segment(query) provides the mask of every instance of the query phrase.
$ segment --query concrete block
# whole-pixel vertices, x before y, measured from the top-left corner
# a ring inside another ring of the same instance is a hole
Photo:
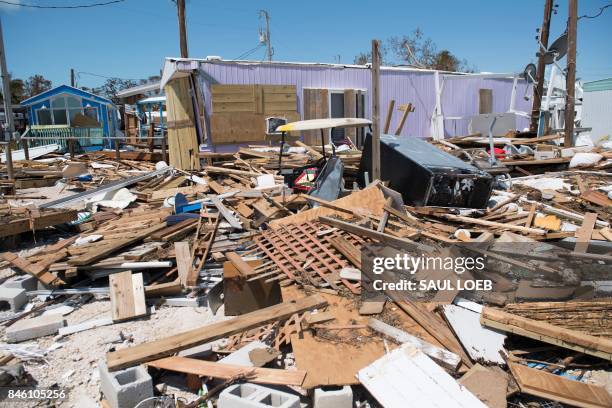
[[[34,276],[28,275],[20,275],[8,281],[4,282],[2,286],[13,288],[19,288],[24,289],[27,291],[32,291],[38,289],[38,280]]]
[[[34,318],[21,320],[9,327],[6,331],[6,337],[8,342],[19,342],[49,335],[56,334],[60,328],[65,325],[65,321],[62,315],[47,315]]]
[[[267,349],[268,347],[266,344],[259,341],[253,341],[234,352],[219,360],[218,363],[221,364],[229,364],[236,365],[253,367],[254,366],[249,356],[250,351],[257,349]]]
[[[107,365],[102,359],[98,363],[100,378],[101,389],[111,408],[133,408],[145,399],[153,397],[153,386],[152,379],[144,366],[138,366],[119,371],[109,372]],[[138,408],[152,408],[155,401],[151,400],[140,404]]]
[[[313,408],[351,408],[353,403],[353,392],[351,386],[346,385],[346,386],[339,388],[340,387],[328,388],[317,388],[314,390],[313,403]]]
[[[280,408],[300,408],[300,400],[298,396],[257,385],[248,383],[233,385],[227,388],[220,394],[218,402],[218,408],[267,408],[271,407]]]
[[[25,290],[20,288],[15,288],[0,286],[0,310],[5,310],[9,309],[13,312],[17,312],[21,307],[27,303],[27,298]]]
[[[212,343],[207,343],[183,350],[178,353],[178,356],[184,357],[197,358],[204,358],[209,357],[212,353]]]

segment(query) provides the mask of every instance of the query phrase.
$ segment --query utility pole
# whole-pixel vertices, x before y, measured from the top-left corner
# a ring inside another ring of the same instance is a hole
[[[268,61],[271,62],[272,60],[273,50],[271,46],[270,35],[270,29],[269,24],[270,18],[269,13],[265,10],[259,10],[259,17],[265,17],[265,30],[264,41],[266,45],[266,52]],[[262,36],[262,30],[260,26],[260,39]]]
[[[380,56],[379,47],[380,45],[378,40],[372,40],[372,107],[372,117],[373,127],[372,125],[371,150],[372,154],[371,161],[371,181],[380,180],[381,176],[380,165],[380,97],[379,93],[380,71]]]
[[[533,90],[534,95],[531,116],[530,129],[531,133],[537,131],[540,114],[546,65],[545,62],[545,52],[548,47],[549,35],[551,18],[553,7],[553,0],[545,0],[544,14],[543,23],[539,33],[538,50],[538,61],[535,82]]]
[[[178,12],[179,31],[180,37],[180,50],[181,58],[188,58],[187,35],[186,31],[185,12],[185,0],[178,0],[176,1]]]
[[[564,147],[569,147],[573,146],[573,142],[575,110],[575,89],[576,67],[577,30],[577,4],[578,0],[569,0],[568,21],[567,33],[568,37],[567,69],[566,80],[566,93],[565,120],[565,132]]]
[[[70,79],[71,85],[72,87],[76,87],[75,73],[73,68],[71,68],[70,71]]]
[[[8,180],[14,180],[11,146],[12,136],[14,130],[14,125],[11,102],[10,77],[7,68],[3,34],[1,19],[0,20],[0,72],[2,80],[4,105],[5,121],[5,125],[4,130],[6,143],[5,148],[6,161]]]

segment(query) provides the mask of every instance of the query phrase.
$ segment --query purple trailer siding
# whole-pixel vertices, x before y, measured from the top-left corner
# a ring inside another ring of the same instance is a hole
[[[304,88],[352,89],[361,89],[366,91],[366,117],[371,118],[371,79],[370,70],[365,68],[307,64],[274,64],[202,62],[200,68],[204,80],[203,85],[207,113],[212,112],[210,84],[248,84],[295,85],[297,92],[298,113],[303,114],[302,97]],[[393,114],[389,132],[394,133],[402,113],[396,109],[398,105],[412,103],[416,111],[411,113],[402,131],[402,135],[419,136],[423,137],[430,136],[430,122],[436,99],[434,77],[433,71],[402,70],[381,68],[381,125],[383,125],[387,114],[389,100],[394,99],[396,108]],[[494,112],[505,112],[509,110],[512,87],[512,79],[487,79],[466,77],[459,79],[445,80],[441,99],[443,116],[470,116],[478,114],[478,88],[493,88],[493,104]],[[467,134],[468,119],[461,120],[445,120],[445,135],[450,136]],[[522,98],[527,84],[521,80],[517,86],[516,109],[526,111],[531,107]]]

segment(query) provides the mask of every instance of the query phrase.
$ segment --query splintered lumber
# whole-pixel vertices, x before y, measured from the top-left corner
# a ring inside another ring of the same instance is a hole
[[[336,236],[328,240],[334,249],[335,249],[339,252],[353,264],[356,268],[361,269],[361,251],[345,238],[341,236]]]
[[[462,386],[441,367],[421,351],[408,345],[404,345],[399,348],[385,355],[368,366],[359,371],[358,379],[364,386],[377,400],[384,408],[404,408],[408,405],[418,407],[450,407],[473,408],[486,408],[486,405],[476,398],[467,388]]]
[[[89,265],[125,247],[142,240],[158,230],[165,228],[166,224],[167,223],[163,222],[158,224],[137,233],[129,238],[113,240],[108,244],[91,250],[75,258],[68,260],[68,264],[78,266]]]
[[[444,218],[453,221],[497,228],[537,235],[545,235],[546,231],[542,229],[529,228],[516,225],[508,224],[501,223],[468,217],[449,214],[440,214]]]
[[[583,222],[581,227],[577,230],[576,235],[576,242],[574,252],[586,253],[588,250],[589,244],[597,219],[597,214],[591,212],[585,214]]]
[[[509,362],[508,365],[522,393],[524,393],[578,407],[589,408],[607,408],[612,406],[612,398],[605,388],[601,386],[589,384],[570,379],[515,363]]]
[[[175,256],[178,274],[179,279],[184,288],[187,286],[188,276],[192,268],[192,260],[191,253],[188,242],[175,242],[174,244]]]
[[[322,216],[319,218],[319,222],[338,228],[356,235],[370,238],[396,247],[414,250],[422,249],[427,246],[417,243],[409,239],[398,237],[384,233],[378,232],[374,230],[344,221],[328,217]]]
[[[112,317],[113,321],[121,321],[141,316],[146,314],[146,309],[145,296],[142,273],[132,274],[130,270],[124,272],[116,273],[109,276],[110,296]]]
[[[25,216],[21,218],[10,221],[3,220],[0,226],[0,237],[15,235],[25,232],[34,230],[35,231],[48,227],[73,221],[77,219],[77,210],[65,210],[61,211],[53,210],[41,210],[37,215]]]
[[[243,277],[249,277],[257,273],[252,266],[242,259],[237,253],[233,252],[226,252],[226,257]]]
[[[414,336],[374,318],[370,318],[368,321],[368,326],[372,329],[389,337],[400,344],[408,344],[422,351],[436,362],[444,367],[452,370],[456,370],[461,362],[461,360],[459,356],[446,350],[433,345]]]
[[[231,226],[233,228],[238,229],[242,229],[242,226],[240,222],[233,214],[228,208],[223,205],[220,199],[216,197],[210,197],[210,199],[213,204],[223,216],[226,220]]]
[[[260,384],[301,386],[306,375],[306,371],[302,370],[291,370],[264,368],[244,366],[202,360],[177,356],[155,360],[146,364],[151,367],[189,374],[205,377],[210,377],[224,379],[228,379],[243,375],[247,378],[249,382]]]
[[[21,257],[10,252],[5,252],[0,255],[0,258],[9,263],[13,266],[33,276],[43,283],[47,285],[53,286],[57,286],[65,283],[59,278],[50,273],[45,271],[38,268],[34,268],[34,264]]]
[[[581,332],[553,325],[545,322],[514,315],[500,310],[489,307],[484,307],[481,316],[481,324],[487,327],[490,327],[541,341],[547,343],[592,355],[612,362],[612,340],[601,337],[597,337]]]
[[[313,295],[293,301],[286,302],[239,316],[233,319],[205,326],[158,340],[141,344],[133,347],[107,353],[108,366],[110,370],[116,370],[169,356],[179,351],[205,343],[213,341],[262,326],[268,323],[286,319],[297,313],[301,313],[313,309],[322,307],[327,305],[327,301],[319,295]]]
[[[535,320],[542,321],[561,327],[587,333],[591,335],[598,336],[612,337],[612,319],[609,318],[612,314],[612,299],[607,299],[603,300],[578,301],[564,302],[534,302],[509,304],[505,306],[504,310],[515,315],[521,316]]]

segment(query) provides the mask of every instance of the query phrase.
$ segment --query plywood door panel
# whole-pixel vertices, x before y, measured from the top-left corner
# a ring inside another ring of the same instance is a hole
[[[191,169],[200,170],[199,160],[196,158],[198,151],[198,139],[195,124],[195,115],[193,109],[192,99],[189,92],[190,84],[189,78],[179,78],[171,81],[166,85],[165,90],[167,99],[168,135],[169,165],[185,170]]]

